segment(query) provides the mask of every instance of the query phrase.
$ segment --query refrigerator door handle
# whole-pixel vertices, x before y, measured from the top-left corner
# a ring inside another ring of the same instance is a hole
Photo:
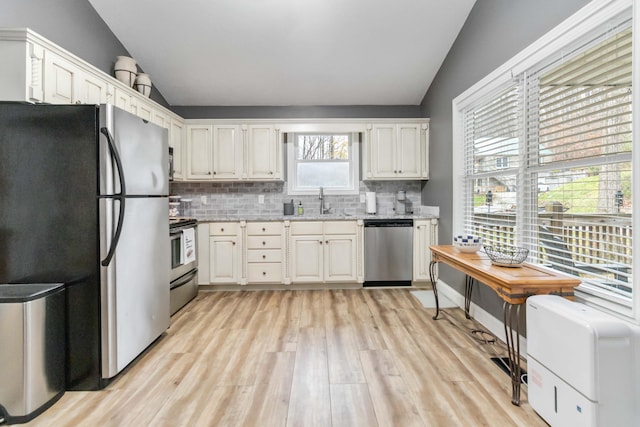
[[[124,176],[121,159],[116,148],[112,137],[109,131],[106,127],[101,127],[100,132],[104,134],[107,140],[109,151],[116,164],[120,186],[120,193],[112,195],[102,196],[100,197],[111,198],[119,201],[119,214],[118,221],[111,243],[109,250],[105,258],[101,261],[101,265],[105,267],[109,265],[115,253],[116,248],[120,238],[124,220],[125,207],[126,191]]]

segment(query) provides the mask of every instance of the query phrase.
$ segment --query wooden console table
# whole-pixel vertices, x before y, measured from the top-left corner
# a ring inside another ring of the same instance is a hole
[[[509,354],[509,364],[512,387],[512,402],[515,406],[520,404],[521,369],[520,362],[520,309],[530,295],[551,294],[558,295],[572,299],[574,294],[574,288],[581,283],[579,279],[541,266],[525,263],[520,267],[504,267],[493,265],[486,253],[480,251],[475,253],[464,253],[457,250],[454,246],[448,245],[430,246],[432,257],[429,271],[436,303],[436,313],[432,318],[437,320],[439,313],[439,306],[437,288],[436,268],[437,263],[442,262],[464,273],[467,277],[465,287],[465,316],[470,319],[469,310],[474,282],[479,282],[493,289],[503,301],[503,317],[505,332],[505,338]]]

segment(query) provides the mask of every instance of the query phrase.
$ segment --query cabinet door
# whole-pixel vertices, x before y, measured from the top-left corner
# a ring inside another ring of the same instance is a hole
[[[136,112],[137,116],[143,119],[148,121],[152,121],[154,112],[152,105],[138,98],[137,103],[137,110]]]
[[[213,127],[213,178],[226,180],[233,179],[240,179],[243,168],[243,148],[241,131],[239,126],[231,125],[217,125]]]
[[[416,220],[414,223],[414,238],[413,261],[414,268],[413,277],[413,281],[430,281],[429,268],[431,261],[431,252],[428,247],[433,244],[437,244],[437,220]]]
[[[113,104],[117,107],[126,111],[131,112],[131,95],[125,91],[121,89],[116,87],[114,90],[114,95]]]
[[[250,125],[248,128],[248,133],[247,150],[248,154],[247,165],[247,179],[267,180],[282,179],[281,156],[274,126],[264,126]]]
[[[373,125],[371,139],[369,146],[370,151],[369,155],[371,164],[370,167],[373,178],[398,178],[398,170],[396,167],[396,126],[392,124],[390,125]]]
[[[326,235],[324,243],[324,280],[327,282],[357,282],[357,277],[356,261],[357,253],[357,240],[355,235]]]
[[[72,104],[76,102],[77,98],[76,94],[80,71],[82,70],[71,63],[52,52],[47,51],[45,54],[44,79],[44,102],[54,104]]]
[[[421,147],[420,128],[420,124],[401,124],[397,126],[397,137],[396,164],[398,177],[407,178],[421,178],[422,151]]]
[[[187,179],[196,180],[208,180],[212,179],[212,158],[211,154],[212,144],[212,127],[207,125],[189,125],[187,128]]]
[[[314,235],[310,236],[291,236],[291,280],[295,283],[309,282],[318,283],[323,281],[323,241],[321,235]]]
[[[160,110],[153,110],[152,122],[166,129],[170,129],[170,116]]]
[[[83,104],[104,104],[108,102],[112,102],[112,95],[110,92],[110,86],[106,81],[88,73],[84,72],[79,74],[78,95],[76,102]]]
[[[210,257],[210,283],[238,284],[238,264],[239,254],[238,240],[237,236],[211,236],[210,241],[209,255]]]
[[[169,140],[169,144],[173,149],[173,158],[174,180],[181,180],[184,178],[183,171],[184,170],[183,163],[183,143],[185,130],[183,122],[180,120],[172,117],[170,121]]]

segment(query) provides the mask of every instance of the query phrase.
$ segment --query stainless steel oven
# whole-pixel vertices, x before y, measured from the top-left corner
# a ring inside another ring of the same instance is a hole
[[[197,292],[197,236],[196,229],[197,221],[190,219],[176,219],[170,221],[171,267],[170,292],[170,306],[172,315],[176,312],[196,296]]]

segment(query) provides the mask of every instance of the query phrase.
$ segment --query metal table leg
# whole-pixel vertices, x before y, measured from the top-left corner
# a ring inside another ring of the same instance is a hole
[[[437,283],[436,270],[437,262],[431,261],[429,267],[429,273],[433,291],[435,300],[436,308],[436,312],[432,319],[436,320],[438,318],[439,312],[439,303],[437,289]]]
[[[503,305],[505,336],[507,346],[509,355],[509,366],[512,385],[512,404],[519,406],[520,402],[521,376],[520,355],[520,342],[519,338],[520,322],[520,309],[523,304],[510,304],[505,301]],[[515,311],[513,309],[515,305]]]
[[[471,301],[471,299],[473,287],[476,281],[475,279],[467,275],[466,277],[465,288],[465,305],[464,309],[465,313],[465,317],[468,319],[472,319],[469,313]]]

